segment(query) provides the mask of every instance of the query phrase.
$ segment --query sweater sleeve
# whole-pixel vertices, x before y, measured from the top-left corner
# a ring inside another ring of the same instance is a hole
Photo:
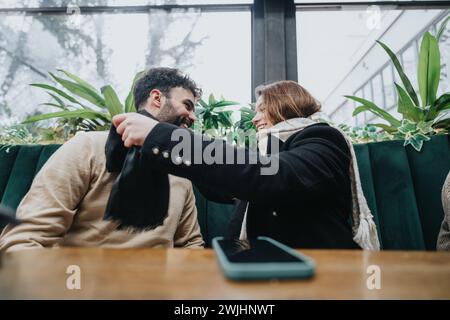
[[[22,223],[16,226],[7,225],[0,236],[0,250],[6,250],[10,251],[29,248],[50,247],[58,243],[65,235],[72,223],[78,205],[86,193],[90,183],[91,171],[91,165],[93,156],[92,145],[87,135],[80,132],[58,149],[50,158],[36,176],[28,192],[22,200],[17,210],[17,218],[21,219]]]
[[[207,186],[215,192],[225,194],[239,199],[264,203],[270,203],[288,198],[291,192],[296,192],[300,202],[302,197],[321,196],[339,188],[336,177],[348,163],[344,165],[337,147],[325,139],[318,137],[309,137],[305,139],[297,139],[292,142],[289,150],[280,152],[272,156],[261,156],[256,152],[246,149],[238,149],[218,139],[205,140],[203,136],[195,134],[186,129],[180,129],[175,126],[165,123],[158,123],[145,140],[143,150],[146,157],[155,165],[169,173],[190,179],[195,184]],[[226,159],[229,155],[233,155],[234,159],[238,159],[240,151],[243,155],[244,162],[228,164]],[[205,161],[205,156],[208,150],[213,150],[215,162]],[[189,152],[180,152],[181,156],[177,156],[184,143]],[[199,162],[194,158],[199,156],[203,157]]]
[[[184,209],[175,233],[174,238],[174,243],[175,247],[196,248],[203,248],[204,244],[197,218],[197,211],[195,203],[195,198],[192,187],[192,183],[189,183],[190,186],[188,192]]]

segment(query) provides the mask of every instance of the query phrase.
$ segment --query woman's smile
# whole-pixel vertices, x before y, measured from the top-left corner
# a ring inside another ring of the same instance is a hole
[[[264,128],[266,127],[267,123],[260,123],[256,126],[257,130],[265,129]]]

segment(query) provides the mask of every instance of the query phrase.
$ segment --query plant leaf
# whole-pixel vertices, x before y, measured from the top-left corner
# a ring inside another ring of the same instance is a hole
[[[409,139],[405,140],[404,146],[407,146],[409,143],[416,151],[420,152],[424,141],[429,141],[430,139],[429,137],[419,133],[416,134],[412,135]]]
[[[450,107],[450,93],[446,93],[442,95],[433,103],[433,104],[428,111],[427,116],[427,120],[434,120],[441,111],[446,110]]]
[[[436,119],[433,123],[433,128],[439,129],[443,129],[450,130],[450,117],[443,117]]]
[[[60,84],[65,88],[74,94],[88,101],[101,108],[105,108],[105,101],[98,93],[93,91],[88,88],[77,83],[66,80],[58,77],[51,73],[50,74],[53,79]]]
[[[26,119],[23,123],[24,124],[45,120],[53,118],[66,118],[64,119],[72,118],[95,119],[99,118],[105,121],[110,121],[110,117],[107,115],[99,112],[88,110],[82,109],[77,110],[73,110],[69,111],[69,110],[50,113],[33,116]]]
[[[429,134],[433,132],[432,123],[432,121],[425,122],[421,121],[422,122],[417,123],[417,128],[421,133],[425,134]]]
[[[404,118],[418,122],[419,121],[423,120],[424,116],[423,110],[414,105],[414,104],[410,97],[404,89],[396,83],[394,83],[396,87],[398,94],[398,109],[397,107],[398,112],[402,114]]]
[[[55,95],[50,92],[47,92],[58,104],[60,108],[67,109],[66,105],[65,104],[62,100],[62,99]]]
[[[50,106],[58,108],[64,110],[68,110],[67,108],[58,104],[52,103],[41,103],[40,105]]]
[[[73,80],[77,83],[89,89],[98,94],[97,89],[82,79],[75,75],[67,71],[60,69],[56,69],[59,71],[63,73],[68,77]]]
[[[372,124],[373,126],[378,127],[389,133],[392,133],[397,131],[397,128],[384,124],[378,123],[376,124]]]
[[[381,118],[385,120],[390,124],[395,127],[401,126],[401,122],[384,110],[382,109],[372,102],[369,101],[362,98],[357,97],[353,96],[344,96],[347,98],[363,104],[363,106],[367,108],[368,109],[363,111],[370,111]],[[360,108],[359,106],[357,109]]]
[[[239,103],[233,101],[229,101],[224,100],[220,101],[216,103],[215,102],[215,107],[217,108],[221,107],[230,106],[239,105]]]
[[[209,107],[207,103],[202,99],[200,99],[199,102],[200,106],[205,109],[207,109]]]
[[[131,89],[125,101],[125,111],[126,113],[131,112],[135,112],[137,111],[135,105],[134,95]]]
[[[399,75],[406,90],[416,106],[419,106],[419,101],[416,93],[410,81],[404,72],[402,67],[397,57],[396,56],[389,47],[380,41],[375,41],[382,46],[382,47],[387,53],[391,59]]]
[[[364,106],[359,106],[356,108],[355,109],[352,114],[353,117],[357,116],[360,113],[367,111],[371,112],[371,109],[369,107],[362,105]]]
[[[57,89],[57,88],[50,85],[45,84],[33,83],[35,84],[30,84],[30,86],[36,87],[49,90],[54,92],[71,102],[79,105],[86,109],[91,109],[86,106],[85,106],[77,100],[64,92],[64,91]]]
[[[109,85],[102,87],[102,89],[101,90],[105,98],[105,103],[107,108],[110,113],[111,117],[124,112],[124,108],[121,103],[116,93],[113,88]]]
[[[426,32],[423,37],[421,44],[419,56],[418,75],[419,89],[422,101],[422,105],[423,107],[432,105],[435,101],[440,77],[440,54],[437,40],[428,32]]]
[[[134,97],[134,91],[136,83],[141,77],[145,72],[146,71],[139,71],[135,76],[130,90],[125,101],[125,112],[136,112],[136,109]]]
[[[417,131],[416,123],[408,120],[407,119],[403,119],[400,127],[398,127],[398,131],[403,134],[408,135],[406,134],[411,134],[416,131]]]
[[[213,105],[217,102],[216,101],[213,94],[211,93],[209,97],[209,105]]]

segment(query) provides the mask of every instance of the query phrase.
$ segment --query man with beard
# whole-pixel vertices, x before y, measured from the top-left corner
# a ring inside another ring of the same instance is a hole
[[[55,152],[36,176],[30,189],[21,202],[17,210],[17,217],[21,223],[16,225],[10,224],[4,229],[0,237],[0,249],[9,251],[30,248],[62,246],[96,246],[122,248],[137,247],[183,247],[198,248],[204,245],[197,219],[195,200],[191,183],[185,179],[153,171],[140,160],[142,156],[138,147],[126,148],[119,137],[119,144],[113,128],[108,132],[79,132]],[[177,69],[167,68],[152,68],[143,74],[136,83],[134,91],[135,104],[138,112],[154,119],[187,128],[195,121],[194,106],[201,93],[192,80]],[[165,154],[163,150],[156,150],[152,152]]]

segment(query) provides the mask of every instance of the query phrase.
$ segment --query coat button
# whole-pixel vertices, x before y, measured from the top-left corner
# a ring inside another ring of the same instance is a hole
[[[162,154],[162,156],[166,159],[170,158],[169,157],[169,153],[166,151],[165,150]]]
[[[151,149],[153,150],[152,151],[154,155],[158,155],[159,153],[159,148],[155,147]]]
[[[176,157],[174,162],[175,162],[176,165],[180,165],[182,163],[182,159],[179,155],[178,157]]]

